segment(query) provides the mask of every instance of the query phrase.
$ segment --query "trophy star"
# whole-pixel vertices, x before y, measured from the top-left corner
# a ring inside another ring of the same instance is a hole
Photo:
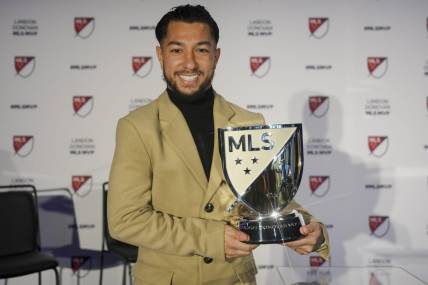
[[[235,161],[236,165],[241,164],[242,160],[239,158],[238,157]]]
[[[258,162],[258,158],[255,157],[251,159],[254,165],[255,164]]]
[[[251,170],[247,167],[248,168],[244,169],[245,175],[251,174],[250,173]]]

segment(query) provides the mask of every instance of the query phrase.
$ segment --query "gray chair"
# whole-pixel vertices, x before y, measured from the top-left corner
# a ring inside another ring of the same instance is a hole
[[[49,269],[55,272],[56,285],[60,283],[57,267],[58,263],[55,258],[41,252],[40,247],[40,236],[38,212],[38,204],[36,188],[32,185],[8,185],[6,186],[0,186],[0,246],[0,279],[6,279],[36,273],[38,273],[38,279],[39,285],[41,284],[41,272]]]

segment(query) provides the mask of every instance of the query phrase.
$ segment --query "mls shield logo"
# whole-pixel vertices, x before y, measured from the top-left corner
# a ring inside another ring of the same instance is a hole
[[[73,275],[77,275],[80,278],[84,277],[89,274],[89,273],[92,268],[92,260],[90,256],[71,256],[70,258],[71,268]]]
[[[382,157],[387,152],[389,145],[389,141],[388,136],[369,136],[368,139],[368,147],[371,155],[372,155],[376,157]]]
[[[388,216],[369,216],[368,220],[369,222],[369,227],[372,235],[373,235],[380,238],[381,237],[385,236],[388,232],[390,225],[390,220]]]
[[[318,118],[322,117],[328,112],[329,108],[329,97],[325,96],[310,96],[308,100],[309,109],[311,114],[312,115]]]
[[[312,36],[317,39],[320,39],[326,36],[329,30],[329,18],[325,17],[312,17],[308,19],[308,25],[310,33],[310,36]]]
[[[135,57],[132,57],[132,69],[135,75],[141,78],[143,78],[147,76],[151,71],[153,66],[153,62],[152,57],[146,56],[139,56]]]
[[[81,197],[83,197],[89,194],[92,189],[92,176],[84,175],[74,175],[76,176],[72,176],[72,188],[75,194]]]
[[[250,209],[263,214],[268,215],[275,211],[279,212],[289,203],[296,193],[302,177],[303,159],[302,124],[277,124],[275,125],[263,125],[220,128],[219,133],[220,153],[222,161],[223,172],[232,192],[236,198]]]
[[[383,77],[386,73],[388,69],[388,58],[386,57],[368,57],[367,60],[367,66],[369,73],[369,75],[373,77],[378,79]]]
[[[92,34],[95,28],[95,18],[93,17],[75,17],[74,20],[74,29],[76,33],[76,37],[78,37],[84,39],[89,38]]]
[[[253,75],[259,78],[261,78],[267,75],[270,69],[271,61],[270,57],[266,56],[253,56],[255,57],[250,57],[250,67],[252,74]]]
[[[311,256],[310,255],[309,260],[310,267],[319,267],[323,265],[324,264],[326,260],[324,259],[320,256]]]
[[[74,114],[78,116],[79,117],[83,118],[89,115],[91,112],[93,108],[94,103],[93,96],[73,96],[72,102],[73,106]]]
[[[18,136],[13,136],[13,147],[15,151],[15,154],[21,157],[25,157],[29,155],[32,151],[34,146],[34,137],[32,136],[24,135],[20,135]]]
[[[14,65],[16,73],[16,75],[20,76],[22,78],[26,78],[32,75],[35,69],[35,57],[33,56],[15,56],[14,61]]]
[[[316,196],[317,197],[321,197],[325,196],[328,192],[330,188],[330,176],[309,176],[309,184],[312,195]]]
[[[384,270],[375,270],[377,271],[370,272],[369,283],[369,285],[389,285],[390,283],[390,276],[388,272]]]

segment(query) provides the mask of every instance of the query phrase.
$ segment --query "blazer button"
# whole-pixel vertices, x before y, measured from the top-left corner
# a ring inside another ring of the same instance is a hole
[[[205,206],[205,211],[209,213],[213,211],[214,209],[214,205],[211,203],[207,203]]]
[[[210,264],[213,260],[212,258],[208,257],[204,257],[203,259],[206,264]]]

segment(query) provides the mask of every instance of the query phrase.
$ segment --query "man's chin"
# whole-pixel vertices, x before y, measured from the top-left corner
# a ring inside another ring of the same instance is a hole
[[[190,97],[197,95],[206,91],[201,88],[195,89],[189,89],[177,88],[171,87],[173,88],[169,88],[174,92],[180,94],[181,96]]]
[[[175,90],[179,93],[184,96],[192,96],[201,92],[202,90],[202,88],[200,87],[198,88],[175,88]]]

